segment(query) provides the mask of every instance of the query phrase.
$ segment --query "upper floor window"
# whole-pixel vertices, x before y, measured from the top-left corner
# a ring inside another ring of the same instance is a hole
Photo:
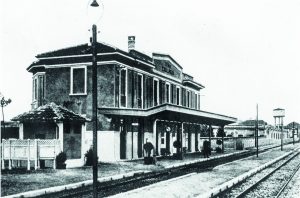
[[[175,90],[176,86],[175,85],[171,85],[171,103],[174,104],[175,104],[176,96],[175,98],[176,94],[176,91]]]
[[[154,95],[154,106],[157,106],[159,103],[159,91],[158,80],[154,79],[153,92],[154,92],[153,97]]]
[[[86,66],[82,66],[84,67],[71,67],[71,94],[78,95],[82,94],[86,94],[86,74],[87,76],[86,70]]]
[[[121,70],[120,81],[120,106],[122,107],[126,107],[126,87],[127,77],[126,73],[127,75],[127,70],[123,69]]]
[[[37,80],[39,79],[35,78],[34,77],[33,84],[34,89],[33,87],[33,92],[34,98],[33,96],[34,101],[37,100],[38,94],[38,85]]]
[[[197,105],[199,111],[200,109],[200,94],[198,94],[198,104]]]
[[[35,107],[36,107],[40,106],[44,104],[45,94],[45,76],[44,72],[40,72],[42,73],[38,73],[33,76],[33,99],[34,103],[35,101],[37,102]]]
[[[198,96],[199,95],[195,94],[195,109],[198,109]]]
[[[187,103],[187,107],[190,107],[190,93],[192,92],[188,91],[187,92],[187,101],[186,101]]]
[[[179,105],[180,105],[180,89],[178,86],[176,89],[176,104]]]
[[[182,95],[181,100],[182,106],[186,106],[186,89],[182,88],[182,92],[181,90]]]
[[[138,108],[142,108],[143,104],[143,76],[140,74],[138,74],[137,77],[137,100]]]
[[[165,88],[166,92],[166,103],[170,103],[170,84],[166,83],[166,90]]]

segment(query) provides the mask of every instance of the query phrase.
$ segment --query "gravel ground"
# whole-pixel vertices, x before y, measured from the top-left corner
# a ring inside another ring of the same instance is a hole
[[[277,171],[265,181],[261,183],[253,190],[248,193],[246,197],[250,198],[255,197],[276,197],[276,196],[285,183],[286,183],[290,176],[294,171],[295,167],[299,165],[300,156],[298,155],[286,165]],[[288,196],[286,197],[291,197],[289,196]]]
[[[27,171],[23,169],[22,170],[2,171],[1,180],[1,196],[11,195],[23,192],[45,188],[79,182],[92,179],[92,167],[82,167],[80,168],[72,168],[64,170],[58,170],[48,169]],[[203,158],[203,156],[199,154],[195,155],[189,155],[184,158],[184,160],[171,160],[163,159],[158,161],[156,166],[154,165],[143,165],[143,160],[135,161],[122,162],[110,163],[104,163],[100,164],[98,171],[98,178],[109,176],[121,174],[130,172],[135,171],[148,171],[163,169],[164,167],[178,163],[186,162],[201,158]],[[233,150],[229,150],[225,153],[233,153]],[[216,156],[221,154],[212,153],[212,156]]]
[[[281,195],[280,197],[299,198],[300,196],[300,168],[295,175]]]
[[[284,151],[276,150],[271,152],[267,152],[260,154],[258,158],[254,156],[239,160],[215,167],[214,169],[208,172],[204,172],[190,175],[189,176],[171,180],[172,181],[165,181],[161,182],[138,189],[119,194],[111,197],[119,198],[124,197],[142,197],[144,198],[149,197],[149,198],[162,196],[167,197],[193,197],[198,196],[212,189],[217,186],[230,180],[246,172],[278,157],[292,150],[296,146],[291,145],[285,146]]]
[[[264,169],[256,174],[247,179],[242,183],[236,186],[229,191],[222,195],[223,198],[236,197],[242,192],[249,188],[251,186],[256,183],[262,178],[270,173],[276,168],[281,165],[293,156],[289,156],[289,157],[282,159],[265,169]],[[276,189],[275,186],[271,186],[271,190],[272,189]],[[269,193],[264,193],[264,197],[267,197],[267,194]],[[271,191],[270,189],[266,189],[266,191]],[[269,184],[271,184],[271,182],[266,183]],[[265,188],[270,187],[270,185],[268,186]],[[251,197],[251,195],[247,196],[250,197]],[[279,176],[275,176],[275,178],[277,177]],[[291,167],[290,169],[292,169]],[[285,172],[284,174],[286,174]],[[253,197],[253,194],[252,195]]]

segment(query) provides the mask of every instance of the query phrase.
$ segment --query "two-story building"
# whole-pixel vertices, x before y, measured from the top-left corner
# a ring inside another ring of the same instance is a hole
[[[143,156],[143,145],[147,140],[153,143],[157,155],[172,154],[176,151],[172,144],[177,138],[189,153],[201,150],[199,129],[201,124],[219,126],[223,127],[228,124],[235,122],[236,118],[204,111],[201,110],[200,92],[205,87],[194,80],[192,76],[183,72],[183,67],[167,54],[153,53],[151,57],[134,49],[135,37],[129,37],[129,52],[124,51],[104,43],[96,43],[97,53],[98,119],[98,151],[100,160],[107,161],[126,159],[135,159]],[[88,119],[92,118],[92,48],[87,44],[80,45],[37,55],[37,60],[26,69],[33,74],[33,84],[32,105],[33,109],[51,102],[63,106]],[[92,122],[85,123],[83,147],[86,151],[92,145]]]

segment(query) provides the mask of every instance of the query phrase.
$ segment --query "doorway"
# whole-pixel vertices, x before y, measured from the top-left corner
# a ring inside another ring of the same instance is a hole
[[[126,125],[125,123],[121,121],[120,128],[120,159],[126,159],[126,140],[127,136],[126,129]]]

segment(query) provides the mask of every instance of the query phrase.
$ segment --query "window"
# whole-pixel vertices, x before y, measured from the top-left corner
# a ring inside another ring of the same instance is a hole
[[[198,108],[200,111],[200,94],[198,94]]]
[[[37,89],[38,85],[37,82],[37,78],[35,78],[34,81],[34,100],[37,100],[38,91],[38,87]]]
[[[186,106],[186,89],[182,88],[182,101],[181,99],[182,103],[182,106]]]
[[[187,91],[187,107],[190,107],[190,91]]]
[[[155,79],[154,82],[153,91],[154,89],[154,106],[157,106],[159,103],[159,93],[158,80]]]
[[[197,98],[198,100],[197,96],[198,97],[196,93],[195,96],[195,109],[198,109],[198,101]]]
[[[193,91],[191,91],[190,94],[190,101],[191,99],[190,104],[190,108],[194,108],[194,95],[195,95]]]
[[[45,76],[44,72],[37,72],[33,77],[33,101],[37,103],[35,103],[35,107],[36,107],[40,106],[44,104],[45,94]]]
[[[179,105],[180,105],[180,89],[178,86],[176,89],[176,104]]]
[[[86,94],[86,68],[85,66],[83,67],[71,67],[71,94],[78,95],[82,94]]]
[[[69,134],[71,130],[71,126],[69,122],[64,122],[63,127],[63,131],[65,134]]]
[[[176,104],[176,86],[175,85],[171,85],[171,102],[172,104]]]
[[[76,134],[81,134],[82,132],[82,128],[81,123],[73,123],[73,133]]]
[[[127,74],[126,76],[127,70],[123,69],[121,70],[120,81],[120,106],[122,107],[126,107],[126,90]]]
[[[166,103],[170,103],[170,84],[166,84]]]
[[[143,95],[143,89],[142,91],[143,83],[143,76],[140,74],[138,74],[137,79],[137,98],[138,108],[142,108],[143,104],[143,99],[142,101]]]

